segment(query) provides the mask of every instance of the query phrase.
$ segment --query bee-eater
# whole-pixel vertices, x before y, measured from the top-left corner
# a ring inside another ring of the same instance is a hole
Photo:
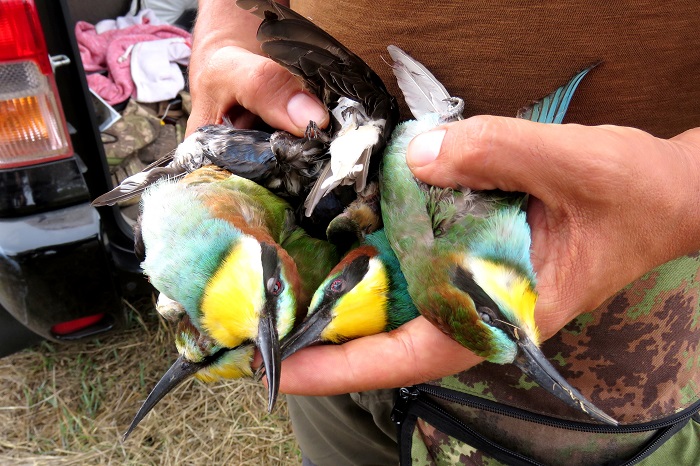
[[[338,344],[353,339],[392,330],[418,316],[418,311],[411,300],[398,260],[390,246],[383,230],[379,230],[364,237],[360,246],[350,251],[330,273],[315,292],[305,320],[282,340],[281,351],[283,360],[302,348],[315,344],[324,343]]]
[[[421,65],[398,48],[391,46],[389,52],[394,61],[393,70],[416,119],[403,123],[397,127],[383,156],[381,206],[386,235],[399,260],[408,285],[408,292],[422,315],[447,335],[488,361],[501,364],[513,363],[540,385],[571,406],[585,412],[595,420],[616,425],[616,421],[596,407],[566,381],[547,360],[538,347],[539,338],[534,316],[537,297],[535,275],[530,258],[530,231],[523,208],[526,197],[522,194],[496,191],[473,191],[466,188],[455,190],[432,187],[417,181],[406,164],[405,158],[409,142],[416,136],[445,122],[459,118],[463,104],[460,99],[451,98],[442,85]],[[574,76],[570,82],[547,97],[518,112],[519,117],[547,123],[560,123],[579,82],[591,67]]]
[[[259,348],[269,381],[269,408],[274,407],[279,381],[279,341],[304,314],[312,293],[338,260],[335,247],[327,242],[311,238],[294,223],[294,216],[288,204],[259,185],[214,166],[206,166],[187,175],[178,182],[160,181],[144,192],[137,236],[138,253],[146,255],[142,266],[154,287],[162,293],[158,303],[167,302],[177,319],[180,305],[194,326],[217,348],[235,349],[253,343]]]
[[[310,217],[320,200],[339,186],[353,186],[356,193],[364,191],[369,176],[378,170],[378,159],[372,155],[380,155],[398,119],[398,107],[395,99],[389,94],[381,80],[363,60],[306,18],[271,0],[238,0],[237,5],[263,19],[257,34],[262,50],[272,59],[300,78],[307,89],[315,94],[330,112],[329,132],[322,131],[313,121],[309,123],[304,137],[297,138],[283,131],[271,133],[253,130],[238,130],[222,125],[212,125],[202,128],[187,138],[173,154],[168,154],[142,171],[124,180],[119,186],[95,200],[92,205],[110,205],[138,194],[147,186],[164,177],[177,177],[211,162],[239,175],[256,181],[280,195],[305,197],[304,206],[305,215]],[[337,206],[331,218],[342,211],[346,204]]]
[[[256,347],[251,343],[243,344],[234,348],[222,347],[204,334],[200,333],[186,314],[179,321],[175,336],[175,343],[180,356],[158,382],[140,408],[123,437],[125,441],[132,431],[140,422],[165,395],[191,376],[205,382],[212,382],[223,379],[233,379],[253,376],[251,365]]]

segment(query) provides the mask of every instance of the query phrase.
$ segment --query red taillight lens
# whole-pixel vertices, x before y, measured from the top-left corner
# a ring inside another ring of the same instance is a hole
[[[0,5],[0,62],[27,60],[33,61],[40,65],[42,74],[48,75],[52,73],[44,37],[33,0],[1,0]]]
[[[59,100],[42,30],[33,0],[0,0],[0,169],[34,164],[71,156],[72,150]]]
[[[76,319],[71,321],[55,324],[51,329],[52,334],[59,337],[68,335],[79,331],[96,324],[102,320],[105,316],[105,313],[101,313],[92,315]]]

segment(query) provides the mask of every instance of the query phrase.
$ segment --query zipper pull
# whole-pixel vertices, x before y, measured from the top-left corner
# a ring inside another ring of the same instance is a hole
[[[410,387],[403,387],[399,389],[398,396],[391,413],[391,420],[398,425],[400,425],[404,422],[411,401],[417,399],[420,393],[414,385]]]

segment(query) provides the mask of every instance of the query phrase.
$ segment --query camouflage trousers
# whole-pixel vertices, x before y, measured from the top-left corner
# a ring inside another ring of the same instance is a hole
[[[304,455],[315,465],[381,465],[398,464],[435,465],[465,464],[470,465],[667,465],[694,466],[700,464],[700,312],[700,254],[692,254],[659,266],[615,295],[594,311],[580,316],[542,346],[542,350],[557,367],[561,374],[590,400],[621,423],[617,428],[590,423],[586,416],[559,402],[513,367],[484,363],[467,371],[433,382],[396,391],[386,390],[333,397],[289,397],[292,422]]]
[[[614,427],[567,421],[516,410],[503,405],[476,402],[480,407],[470,409],[460,403],[460,417],[451,415],[448,410],[441,407],[440,399],[426,393],[437,393],[431,386],[425,386],[427,391],[412,395],[412,401],[401,409],[401,430],[399,435],[400,465],[450,465],[454,464],[477,465],[533,466],[556,465],[657,465],[694,466],[700,463],[700,417],[698,404],[678,414],[657,422]]]
[[[395,403],[387,401],[396,395],[396,389],[331,397],[288,397],[295,432],[304,456],[302,466],[401,465],[451,465],[456,464],[498,466],[561,464],[615,465],[632,464],[643,466],[695,466],[700,459],[700,418],[698,414],[657,430],[624,434],[608,432],[598,433],[556,428],[532,422],[524,430],[534,437],[547,440],[548,450],[556,450],[558,458],[547,462],[536,460],[504,447],[492,445],[487,436],[459,430],[453,436],[420,417],[426,410],[415,405],[406,411],[398,436],[392,432],[396,426],[390,420],[389,412],[393,409]],[[616,436],[627,448],[599,449],[599,444],[606,442]],[[361,396],[373,400],[369,402],[360,400]]]

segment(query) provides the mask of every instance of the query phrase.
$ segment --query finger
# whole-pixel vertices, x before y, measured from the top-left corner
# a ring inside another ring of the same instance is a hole
[[[195,128],[204,124],[220,122],[222,115],[238,104],[259,116],[272,127],[290,132],[299,136],[303,135],[310,120],[322,127],[328,124],[328,115],[326,110],[316,97],[303,90],[301,82],[285,69],[268,58],[257,55],[237,47],[224,47],[213,54],[205,70],[198,75],[196,93],[193,97],[192,123],[187,126]]]
[[[373,389],[398,387],[435,379],[463,371],[481,361],[478,357],[445,335],[423,318],[419,317],[394,331],[357,339],[341,345],[331,345],[311,347],[300,351],[283,362],[281,392],[302,395],[325,396]]]
[[[248,110],[240,106],[237,106],[233,108],[226,112],[226,116],[231,125],[235,128],[242,129],[252,129],[258,120],[258,116],[254,114]]]
[[[440,186],[466,186],[476,189],[496,189],[528,192],[544,200],[557,188],[566,186],[571,183],[586,163],[580,149],[591,145],[591,128],[575,125],[550,125],[512,118],[485,116],[478,116],[444,126],[416,137],[408,147],[407,161],[416,176],[423,181]]]
[[[208,96],[204,95],[202,98],[196,99],[192,98],[192,109],[187,121],[185,136],[188,136],[204,125],[211,124],[217,124],[221,123],[223,113],[215,102]]]

